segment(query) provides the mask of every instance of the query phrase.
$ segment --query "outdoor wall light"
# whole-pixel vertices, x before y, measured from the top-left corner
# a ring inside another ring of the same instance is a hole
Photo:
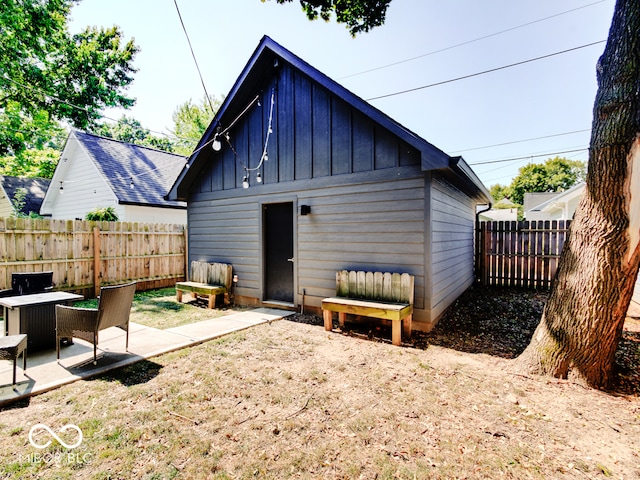
[[[301,205],[301,215],[307,215],[311,213],[311,206],[309,205]]]

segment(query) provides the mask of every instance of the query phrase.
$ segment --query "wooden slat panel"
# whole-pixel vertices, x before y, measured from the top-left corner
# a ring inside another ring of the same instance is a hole
[[[356,274],[356,288],[355,295],[359,298],[364,298],[366,295],[366,275],[364,271],[357,271]]]
[[[372,272],[366,272],[365,275],[365,291],[364,298],[369,299],[373,299],[374,297],[374,273]]]
[[[476,278],[485,285],[521,286],[527,288],[550,288],[557,271],[558,261],[572,221],[523,221],[521,222],[480,222],[476,228],[476,258],[481,257],[482,261],[477,260]]]

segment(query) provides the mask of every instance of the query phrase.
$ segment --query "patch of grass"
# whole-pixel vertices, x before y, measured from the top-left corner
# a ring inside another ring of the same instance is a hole
[[[227,307],[211,309],[205,308],[199,303],[194,300],[180,303],[175,300],[175,288],[166,288],[135,293],[133,302],[130,321],[150,327],[162,330],[231,314],[247,309],[243,307],[236,307],[232,309]],[[76,302],[75,306],[83,308],[97,308],[98,299],[89,299],[80,302]],[[184,295],[183,300],[188,300],[188,295]]]

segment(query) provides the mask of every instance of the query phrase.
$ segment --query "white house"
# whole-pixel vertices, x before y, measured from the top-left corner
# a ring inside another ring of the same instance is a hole
[[[518,221],[518,209],[517,205],[507,198],[504,198],[497,202],[496,202],[490,210],[481,211],[479,215],[479,221]]]
[[[582,182],[577,184],[565,191],[553,194],[545,194],[544,201],[538,203],[529,201],[527,196],[531,194],[525,193],[525,211],[524,215],[526,219],[531,221],[538,220],[571,220],[579,203],[581,197],[586,187],[586,183]]]
[[[187,224],[186,202],[167,200],[164,197],[186,164],[186,157],[78,131],[71,131],[40,210],[41,215],[59,219],[84,219],[87,213],[98,208],[113,207],[120,221],[155,223],[168,223]]]

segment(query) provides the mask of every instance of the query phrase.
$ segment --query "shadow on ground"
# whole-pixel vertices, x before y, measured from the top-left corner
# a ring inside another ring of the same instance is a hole
[[[155,378],[163,367],[164,366],[148,360],[142,360],[142,361],[117,369],[96,377],[104,380],[118,382],[127,387],[145,383]]]

